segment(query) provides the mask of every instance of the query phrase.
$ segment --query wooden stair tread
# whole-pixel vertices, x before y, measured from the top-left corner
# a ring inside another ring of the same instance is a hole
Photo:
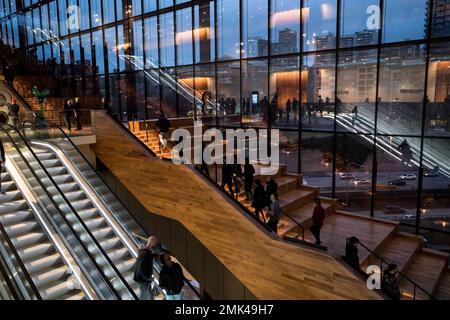
[[[448,267],[442,274],[440,279],[436,287],[434,294],[435,298],[439,300],[450,300],[450,270]]]
[[[420,248],[421,241],[418,238],[396,235],[389,243],[381,252],[380,256],[384,258],[388,262],[397,264],[399,271],[404,272],[406,271],[411,261],[414,257],[416,253]]]
[[[423,251],[418,253],[405,275],[431,294],[433,292],[447,263],[447,259],[441,256],[435,255]],[[407,299],[412,299],[413,295],[413,285],[405,279],[400,279],[400,287],[401,287],[403,296]],[[416,291],[416,299],[422,299],[427,300],[429,299],[428,295],[418,288]]]
[[[282,206],[292,202],[300,198],[306,197],[311,195],[314,193],[311,191],[299,189],[295,189],[295,190],[280,195],[280,204],[281,208]]]

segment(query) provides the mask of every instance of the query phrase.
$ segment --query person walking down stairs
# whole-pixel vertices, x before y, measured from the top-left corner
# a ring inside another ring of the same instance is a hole
[[[64,102],[63,107],[64,118],[68,132],[69,131],[70,133],[71,129],[71,123],[73,110],[72,106],[72,102],[70,99],[66,99]]]
[[[168,135],[171,125],[170,121],[166,118],[164,113],[162,111],[156,124],[159,130],[159,138],[161,145],[161,147],[162,151],[167,148],[168,142]]]
[[[321,204],[321,200],[320,199],[316,199],[314,200],[315,204],[314,203],[315,207],[313,212],[312,221],[312,225],[310,228],[310,230],[314,236],[316,240],[315,245],[319,246],[321,245],[320,232],[322,227],[323,227],[325,216],[325,211]]]
[[[269,208],[269,213],[270,219],[267,224],[277,235],[278,231],[278,225],[280,218],[280,206],[278,196],[277,194],[272,194],[270,197],[271,202]]]
[[[260,180],[256,180],[255,183],[256,185],[253,196],[252,206],[255,210],[255,214],[258,219],[262,221],[264,221],[263,212],[264,207],[265,208],[266,204],[266,200],[265,196],[266,194],[263,186]]]
[[[82,130],[81,119],[81,105],[79,97],[76,97],[73,104],[73,108],[76,121],[77,126],[76,130],[78,131]]]
[[[1,175],[2,169],[6,161],[4,148],[3,145],[1,138],[0,140],[0,195],[5,195],[5,192],[3,192],[1,184]]]

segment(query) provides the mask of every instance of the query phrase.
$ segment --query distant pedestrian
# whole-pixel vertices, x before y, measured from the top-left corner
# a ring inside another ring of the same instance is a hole
[[[262,221],[264,221],[262,214],[263,209],[266,205],[265,191],[263,186],[260,180],[256,180],[255,183],[256,185],[253,196],[252,207],[255,209],[255,213],[256,217]]]
[[[355,105],[352,111],[353,116],[352,119],[352,126],[354,127],[356,123],[358,120],[358,106]]]
[[[157,122],[156,123],[157,128],[158,126],[159,134],[159,138],[161,145],[161,151],[162,151],[167,148],[168,144],[168,135],[171,125],[170,121],[166,118],[164,113],[162,111],[160,115],[160,116]]]
[[[222,166],[222,179],[221,186],[225,191],[225,186],[229,187],[228,188],[228,190],[232,197],[234,197],[233,186],[233,165],[225,163],[227,162],[225,160]]]
[[[353,267],[356,269],[360,269],[360,265],[359,261],[357,244],[359,243],[359,239],[355,237],[351,237],[347,242],[347,243],[345,251],[345,258],[348,263]]]
[[[314,199],[315,206],[312,218],[312,225],[310,228],[310,230],[314,236],[316,240],[315,245],[321,245],[320,233],[324,223],[325,215],[325,211],[321,204],[321,200],[319,199]]]
[[[74,115],[76,120],[77,127],[76,130],[78,131],[82,130],[81,119],[81,106],[80,99],[77,97],[76,97],[73,104]]]
[[[278,185],[273,177],[271,177],[267,183],[266,188],[266,203],[268,207],[271,203],[271,196],[274,195],[278,194]]]
[[[8,114],[11,119],[12,119],[14,127],[18,128],[19,120],[19,114],[20,108],[16,101],[16,99],[12,99],[11,101],[12,102],[7,105],[8,109]]]
[[[134,280],[139,284],[140,292],[140,300],[154,300],[154,295],[152,289],[154,279],[153,276],[153,270],[154,258],[158,256],[151,251],[158,246],[158,239],[153,236],[148,238],[147,243],[143,247],[139,248],[136,264],[134,276]]]
[[[399,282],[396,276],[397,272],[397,265],[395,264],[390,264],[387,269],[383,272],[382,283],[382,289],[384,292],[390,299],[395,300],[400,300],[401,296],[401,294],[399,286]]]
[[[277,229],[280,218],[280,206],[278,196],[277,194],[272,194],[271,197],[271,203],[269,207],[269,214],[270,218],[268,222],[268,226],[276,233],[277,233]]]
[[[245,184],[244,189],[245,187],[246,201],[251,202],[253,198],[253,187],[255,170],[253,165],[250,162],[248,158],[246,158],[244,168],[244,176]]]
[[[71,132],[71,123],[73,111],[72,102],[70,99],[66,99],[64,102],[63,107],[64,120],[66,124],[66,127],[69,132]]]
[[[299,104],[295,97],[292,102],[292,108],[294,120],[296,121],[298,116],[298,112]]]
[[[288,123],[290,121],[290,117],[292,110],[292,103],[290,99],[288,99],[286,103],[286,118]]]
[[[181,267],[178,263],[172,261],[169,254],[163,254],[161,257],[161,261],[163,265],[162,269],[159,276],[159,283],[160,287],[166,291],[166,300],[181,300],[181,292],[184,286],[184,276],[183,271]]]

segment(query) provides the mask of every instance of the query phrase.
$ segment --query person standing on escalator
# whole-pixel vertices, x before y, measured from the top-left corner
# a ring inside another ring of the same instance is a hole
[[[76,130],[79,131],[83,130],[82,129],[81,120],[81,105],[79,97],[76,97],[73,104],[73,108],[77,126]]]
[[[159,283],[160,287],[166,291],[166,300],[181,300],[181,292],[184,286],[184,280],[185,278],[181,266],[177,263],[172,261],[170,255],[166,253],[161,255],[161,260],[163,267],[160,273],[159,278]]]
[[[20,108],[16,101],[16,99],[11,99],[11,103],[10,103],[7,105],[8,109],[8,114],[11,118],[13,122],[14,127],[18,128],[19,120],[19,114]]]
[[[147,242],[144,246],[140,248],[138,252],[138,256],[136,264],[134,276],[134,280],[139,284],[140,292],[140,300],[154,300],[154,295],[152,289],[154,279],[153,276],[153,272],[154,258],[159,256],[158,254],[154,254],[153,251],[158,245],[158,239],[153,236],[148,238]]]
[[[2,169],[5,164],[6,159],[5,157],[5,153],[2,141],[0,138],[0,195],[5,195],[5,192],[2,190],[1,185],[1,179],[2,181],[1,175]]]

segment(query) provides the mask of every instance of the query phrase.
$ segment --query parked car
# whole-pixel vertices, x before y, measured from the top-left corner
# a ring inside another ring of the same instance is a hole
[[[389,185],[394,186],[406,186],[407,184],[405,180],[398,179],[396,180],[391,181],[390,180]]]
[[[424,176],[427,177],[438,177],[439,175],[438,171],[432,170],[430,171],[428,171],[424,173]]]
[[[417,178],[418,177],[414,174],[404,174],[406,175],[401,175],[400,178],[404,180],[416,180]]]
[[[416,214],[405,214],[404,219],[407,220],[411,220],[416,219]]]
[[[350,173],[341,173],[340,176],[341,179],[344,180],[350,180],[354,179],[354,175]]]
[[[394,215],[392,214],[402,215],[400,214],[406,215],[408,212],[409,211],[405,209],[398,206],[385,206],[384,209],[384,213],[387,214]]]
[[[357,185],[370,185],[371,183],[371,181],[367,179],[361,178],[356,178],[352,180],[354,181],[353,182]]]

